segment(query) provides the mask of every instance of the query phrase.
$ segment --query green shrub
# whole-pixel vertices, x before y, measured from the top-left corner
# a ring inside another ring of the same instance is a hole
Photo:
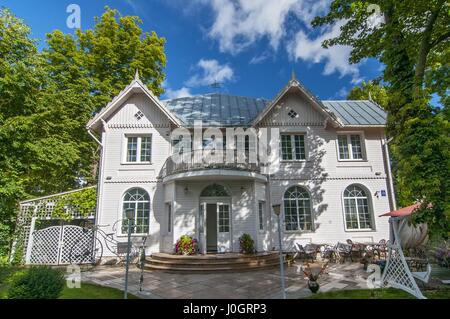
[[[180,255],[184,254],[185,255],[193,255],[197,253],[198,245],[198,244],[197,240],[188,235],[184,235],[180,237],[175,246],[175,253]]]
[[[255,253],[254,241],[250,235],[246,233],[244,233],[239,239],[240,245],[240,249],[241,253],[247,254],[251,254]]]
[[[65,281],[64,274],[62,271],[46,267],[38,267],[36,266],[16,273],[12,276],[9,289],[8,290],[8,299],[55,299],[59,297],[64,287]]]

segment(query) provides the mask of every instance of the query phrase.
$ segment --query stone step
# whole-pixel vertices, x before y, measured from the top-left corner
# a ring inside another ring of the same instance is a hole
[[[152,254],[151,257],[146,259],[145,264],[145,269],[150,270],[158,270],[178,272],[216,272],[239,271],[246,271],[272,268],[279,265],[279,256],[277,252],[270,252],[266,253],[259,253],[255,255],[246,255],[234,253],[201,255],[196,255],[188,256],[159,253]]]
[[[150,261],[162,261],[171,263],[176,264],[184,264],[188,263],[193,264],[217,264],[240,263],[244,263],[264,261],[277,260],[279,259],[278,253],[265,256],[244,257],[228,258],[197,258],[193,256],[182,256],[172,257],[153,255],[145,260]]]
[[[244,266],[260,266],[271,263],[278,263],[280,259],[276,258],[271,258],[269,259],[261,259],[257,260],[241,261],[226,262],[220,261],[221,262],[206,261],[208,262],[202,261],[180,261],[182,260],[172,261],[166,260],[148,259],[146,260],[146,264],[159,265],[171,265],[183,267],[198,267],[213,268],[231,265]]]
[[[251,271],[267,269],[271,269],[279,266],[279,263],[270,263],[263,266],[246,266],[242,267],[232,266],[226,266],[226,265],[219,267],[214,268],[196,267],[183,267],[171,265],[169,266],[164,266],[148,264],[143,268],[146,270],[157,270],[171,272],[184,273],[182,272],[191,273],[205,273],[228,272],[236,272]]]

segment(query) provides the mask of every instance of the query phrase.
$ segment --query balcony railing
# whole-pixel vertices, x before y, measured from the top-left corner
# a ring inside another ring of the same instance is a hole
[[[227,150],[220,151],[202,150],[196,150],[173,155],[166,160],[161,172],[161,177],[165,177],[173,174],[191,171],[210,169],[214,169],[235,170],[259,173],[262,171],[261,170],[259,162],[250,162],[249,157],[247,152],[243,152],[243,161],[240,157],[239,159],[237,150],[232,149],[232,161],[228,158],[227,162]]]

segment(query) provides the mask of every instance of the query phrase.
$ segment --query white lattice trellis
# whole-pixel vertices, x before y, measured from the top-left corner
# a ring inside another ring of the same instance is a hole
[[[94,238],[92,230],[87,230],[79,226],[67,225],[62,226],[53,226],[40,230],[34,231],[31,235],[29,250],[27,253],[26,262],[28,264],[63,265],[73,263],[79,264],[92,262],[93,254],[89,255],[89,252],[93,253]],[[76,253],[77,251],[83,252],[83,254]],[[75,253],[72,253],[74,249]]]
[[[391,218],[389,219],[391,231],[391,244],[388,245],[388,256],[386,265],[381,280],[382,285],[386,287],[392,287],[403,290],[411,294],[420,299],[427,299],[423,295],[416,282],[403,253],[397,227],[397,222],[400,218]]]
[[[95,186],[62,193],[61,193],[29,200],[21,202],[16,225],[16,232],[12,249],[11,258],[14,258],[16,250],[21,249],[22,257],[23,261],[27,258],[28,244],[30,241],[30,232],[34,232],[33,221],[40,220],[53,220],[53,213],[56,202],[60,199],[69,194],[86,190],[86,189],[95,188]],[[95,211],[84,212],[77,209],[67,207],[66,212],[75,220],[87,219],[92,221],[95,217]]]

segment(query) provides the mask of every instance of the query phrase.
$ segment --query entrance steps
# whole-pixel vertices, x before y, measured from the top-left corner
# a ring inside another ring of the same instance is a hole
[[[227,272],[234,272],[251,271],[279,267],[279,257],[278,252],[264,252],[251,255],[247,255],[235,253],[214,254],[186,256],[180,255],[175,255],[163,253],[155,253],[146,259],[145,265],[145,269],[150,270],[159,270],[171,272],[188,273],[198,273]]]

